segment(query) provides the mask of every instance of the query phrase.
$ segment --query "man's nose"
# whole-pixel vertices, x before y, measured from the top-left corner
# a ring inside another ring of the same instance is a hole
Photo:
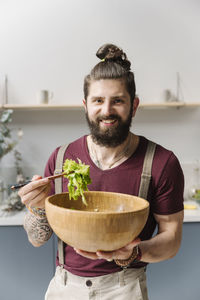
[[[103,105],[102,110],[102,114],[106,116],[108,116],[113,112],[113,108],[111,103],[107,102],[106,101]]]

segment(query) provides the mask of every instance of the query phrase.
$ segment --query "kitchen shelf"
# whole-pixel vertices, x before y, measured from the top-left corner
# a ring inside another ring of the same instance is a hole
[[[20,111],[39,110],[79,110],[83,109],[83,106],[81,105],[66,105],[62,104],[58,105],[50,104],[32,105],[14,104],[6,104],[2,106],[1,109],[11,109]]]
[[[22,111],[37,110],[81,110],[83,109],[83,105],[76,105],[56,104],[42,104],[38,105],[12,104],[7,104],[3,105],[0,105],[0,109],[10,109]],[[154,102],[150,103],[146,102],[147,103],[141,103],[138,108],[145,109],[150,109],[179,108],[186,107],[191,108],[200,107],[200,102],[167,102]]]
[[[157,102],[153,103],[144,103],[140,104],[140,106],[138,107],[145,108],[172,108],[176,107],[174,108],[189,107],[200,107],[200,102],[167,102],[169,103],[165,102],[155,103]]]

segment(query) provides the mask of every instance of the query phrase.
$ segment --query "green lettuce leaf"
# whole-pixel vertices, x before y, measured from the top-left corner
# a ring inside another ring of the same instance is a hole
[[[66,159],[63,165],[63,169],[66,174],[64,177],[68,178],[69,181],[68,185],[69,197],[71,199],[77,200],[80,195],[84,204],[87,205],[87,203],[84,195],[84,191],[88,191],[88,187],[87,186],[91,183],[90,172],[90,166],[83,163],[82,163],[80,159],[78,159],[78,163],[77,164],[74,160]]]

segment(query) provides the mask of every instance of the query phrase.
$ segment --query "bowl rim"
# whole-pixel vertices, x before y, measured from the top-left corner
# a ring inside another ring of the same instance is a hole
[[[72,209],[67,208],[63,207],[53,204],[49,201],[53,196],[58,195],[65,194],[69,194],[69,192],[65,192],[52,195],[48,196],[45,200],[45,209],[46,207],[46,203],[51,206],[61,211],[65,211],[73,213],[81,213],[86,215],[86,214],[90,215],[88,214],[108,215],[127,214],[135,214],[139,212],[145,211],[145,210],[150,208],[150,204],[149,203],[146,199],[133,195],[122,193],[111,192],[101,191],[87,191],[83,193],[93,193],[91,192],[100,193],[117,194],[133,197],[135,197],[142,200],[144,204],[144,207],[141,208],[136,211],[132,210],[126,211],[115,211],[111,212],[87,211]],[[75,199],[74,201],[76,201]]]

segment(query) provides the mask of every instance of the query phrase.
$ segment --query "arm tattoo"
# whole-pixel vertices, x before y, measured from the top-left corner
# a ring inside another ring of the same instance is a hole
[[[30,212],[29,212],[25,215],[24,224],[24,229],[26,230],[27,234],[31,241],[32,241],[39,244],[43,244],[50,239],[50,238],[52,234],[52,230],[48,222],[46,217],[38,217],[33,214]]]

